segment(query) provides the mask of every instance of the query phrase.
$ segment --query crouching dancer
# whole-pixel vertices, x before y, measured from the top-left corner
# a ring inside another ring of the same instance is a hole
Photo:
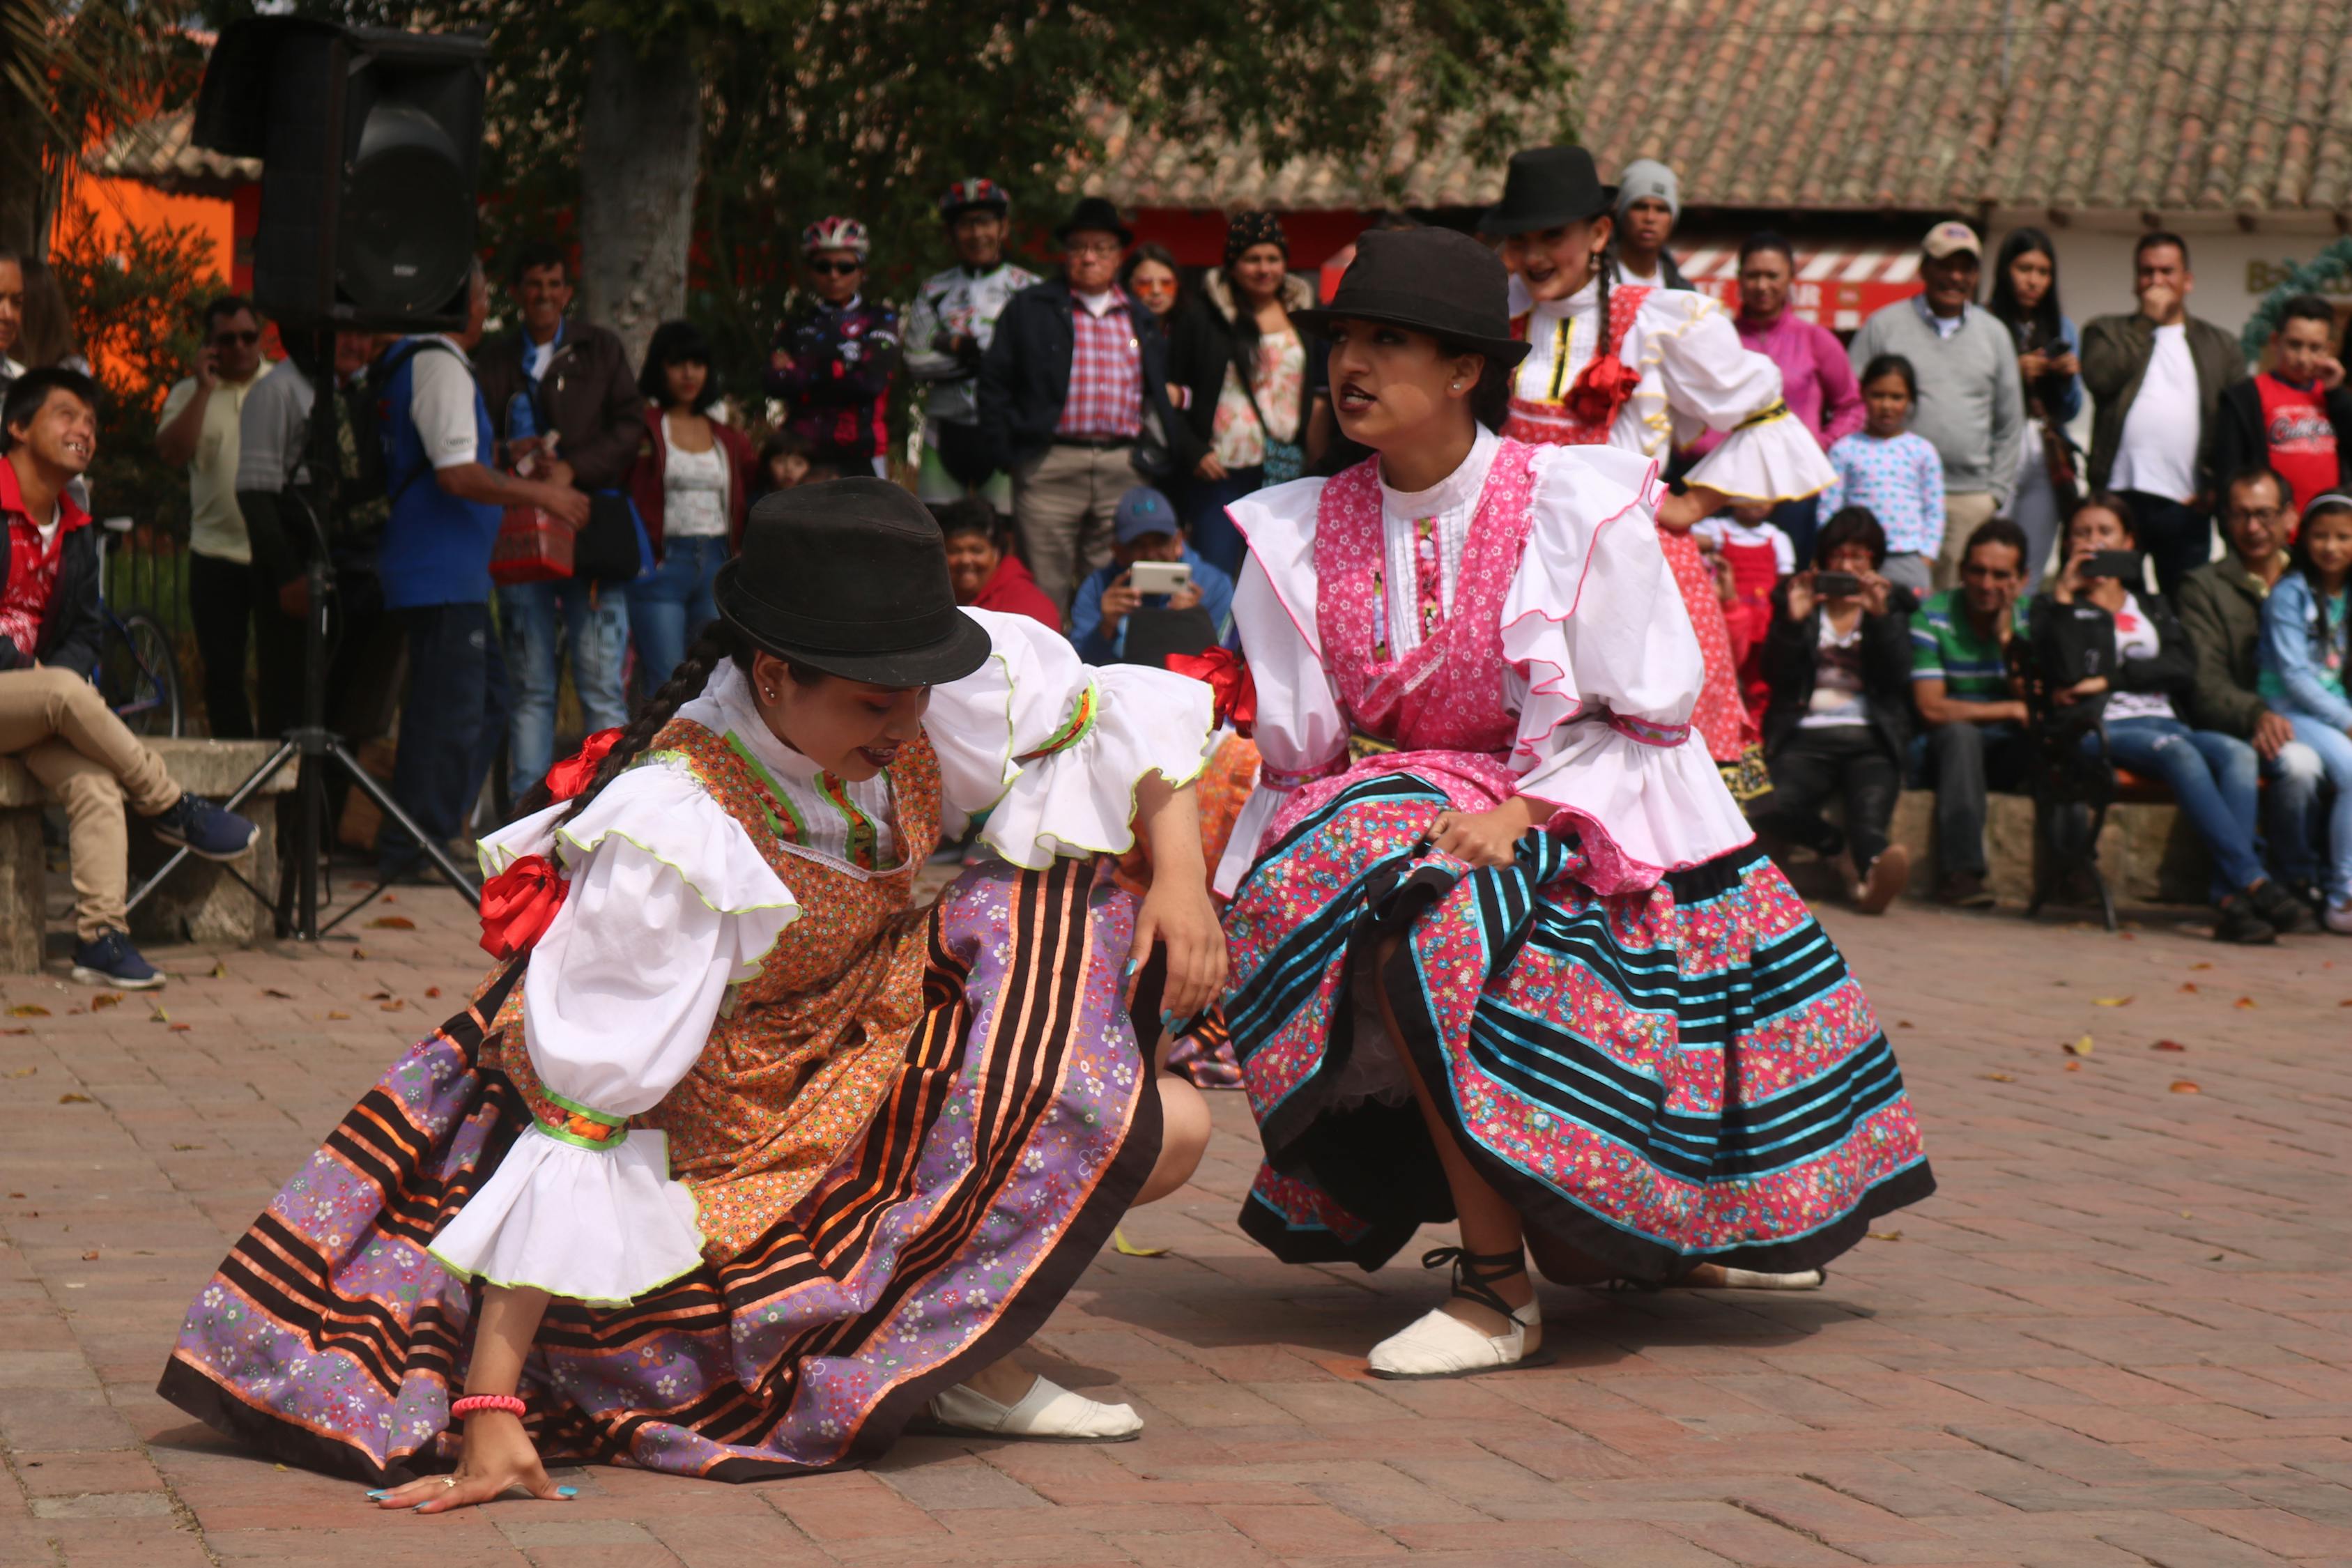
[[[1129,1019],[1208,1004],[1224,973],[1191,787],[1209,732],[1210,700],[1197,682],[1139,667],[1091,669],[1034,621],[957,607],[937,524],[906,491],[860,478],[767,496],[715,587],[721,619],[609,750],[558,767],[549,787],[564,798],[486,840],[485,946],[516,953],[463,1012],[394,1067],[275,1200],[193,1306],[162,1386],[168,1398],[268,1453],[390,1486],[383,1503],[437,1512],[521,1489],[551,1498],[545,1463],[614,1462],[722,1480],[773,1478],[871,1459],[909,1426],[1003,1437],[1121,1440],[1139,1421],[1019,1371],[1009,1357],[1047,1317],[1125,1210],[1181,1183],[1206,1141],[1206,1111],[1192,1086],[1155,1073]],[[937,844],[984,811],[988,848],[929,909],[911,905],[911,883]],[[1116,886],[1102,858],[1131,846],[1136,824],[1160,873],[1141,900]]]

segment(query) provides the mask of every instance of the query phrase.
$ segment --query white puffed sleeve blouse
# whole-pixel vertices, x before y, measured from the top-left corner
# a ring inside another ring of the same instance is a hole
[[[571,877],[567,899],[529,956],[521,1039],[542,1086],[563,1110],[615,1127],[656,1105],[693,1068],[732,986],[753,976],[802,907],[739,823],[679,763],[656,759],[624,773],[568,823],[562,803],[481,840],[482,870],[494,876],[527,854],[555,859]],[[1141,667],[1087,668],[1065,640],[1024,617],[967,610],[991,634],[991,656],[975,674],[934,689],[923,725],[940,761],[946,833],[986,813],[982,839],[1013,863],[1041,869],[1055,856],[1122,851],[1131,845],[1134,792],[1148,772],[1181,786],[1200,773],[1211,726],[1211,694],[1202,683]],[[693,1195],[670,1177],[665,1134],[638,1127],[594,1142],[535,1121],[431,1247],[433,1257],[455,1272],[591,1302],[626,1302],[694,1268],[702,1254]],[[817,766],[784,745],[759,718],[746,677],[730,663],[678,715],[730,738],[795,803],[810,831],[793,855],[847,876],[872,876],[846,858],[845,816],[818,783]],[[904,855],[885,778],[835,786],[875,834],[873,863],[896,868]]]

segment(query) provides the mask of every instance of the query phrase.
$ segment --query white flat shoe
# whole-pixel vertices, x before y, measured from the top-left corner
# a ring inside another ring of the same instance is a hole
[[[1541,1325],[1540,1310],[1536,1300],[1514,1310],[1491,1289],[1493,1282],[1523,1271],[1521,1254],[1476,1255],[1450,1247],[1431,1251],[1423,1257],[1424,1268],[1454,1267],[1454,1295],[1476,1301],[1507,1317],[1510,1326],[1503,1335],[1491,1336],[1438,1308],[1374,1347],[1368,1359],[1368,1369],[1374,1376],[1394,1380],[1452,1378],[1515,1368],[1548,1364],[1552,1358],[1546,1350],[1528,1350],[1528,1330]]]
[[[1144,1424],[1129,1405],[1107,1405],[1087,1399],[1039,1376],[1021,1400],[1009,1407],[962,1384],[951,1386],[934,1397],[925,1409],[929,1420],[911,1425],[909,1429],[938,1435],[971,1436],[1040,1442],[1097,1443],[1131,1441],[1139,1436]]]
[[[1720,1276],[1720,1279],[1694,1278],[1684,1282],[1696,1288],[1797,1291],[1820,1289],[1825,1282],[1825,1270],[1819,1268],[1799,1271],[1776,1273],[1718,1266],[1701,1266],[1714,1268]]]

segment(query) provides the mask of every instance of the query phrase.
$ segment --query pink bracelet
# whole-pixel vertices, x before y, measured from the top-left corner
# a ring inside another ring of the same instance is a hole
[[[520,1417],[525,1414],[527,1408],[522,1399],[510,1395],[477,1394],[462,1397],[450,1406],[451,1418],[463,1418],[477,1411],[485,1410],[503,1411]]]

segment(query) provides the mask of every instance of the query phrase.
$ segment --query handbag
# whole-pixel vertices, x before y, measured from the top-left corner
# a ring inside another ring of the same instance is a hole
[[[653,568],[649,535],[633,501],[621,491],[607,489],[590,494],[590,516],[574,541],[572,575],[581,580],[605,584],[627,584],[650,574]]]
[[[574,574],[576,532],[569,524],[535,506],[506,507],[491,554],[489,572],[494,584],[510,585],[569,578]]]
[[[1253,416],[1260,426],[1264,450],[1262,459],[1262,486],[1271,486],[1288,482],[1301,477],[1304,471],[1304,447],[1300,442],[1280,440],[1273,436],[1257,401],[1251,377],[1240,361],[1239,343],[1236,339],[1234,368]]]
[[[1129,452],[1130,465],[1145,481],[1156,487],[1164,487],[1178,477],[1177,465],[1158,411],[1147,401],[1143,409],[1138,436]]]

